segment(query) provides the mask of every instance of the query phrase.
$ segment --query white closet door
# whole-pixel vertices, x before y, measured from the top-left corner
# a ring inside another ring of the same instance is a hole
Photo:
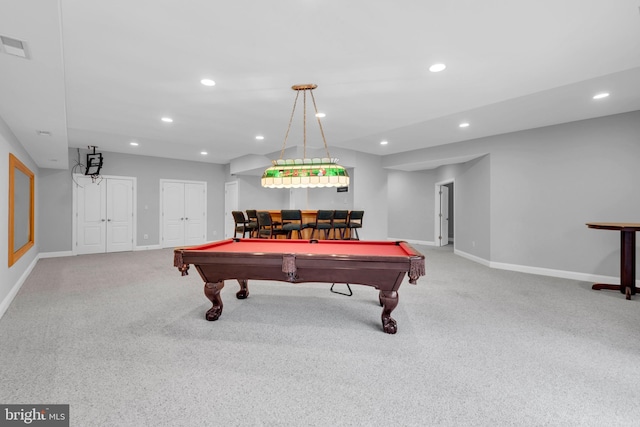
[[[206,208],[205,189],[204,184],[194,183],[186,183],[184,192],[185,220],[185,245],[196,245],[205,243],[205,226]]]
[[[184,189],[184,184],[177,182],[163,182],[162,196],[163,200],[162,204],[163,214],[163,247],[168,247],[183,246],[185,239],[185,228]]]
[[[81,254],[101,253],[105,252],[106,232],[106,182],[103,180],[98,183],[93,183],[90,177],[82,176],[76,176],[77,188],[77,242],[76,253]]]
[[[162,247],[190,246],[205,243],[206,235],[206,182],[167,181],[161,180],[162,214]]]
[[[106,252],[133,251],[133,183],[131,180],[110,178],[107,182],[107,210],[106,241]]]
[[[90,177],[84,176],[76,176],[77,187],[76,192],[76,254],[87,254],[133,250],[134,214],[133,206],[134,196],[134,184],[132,179],[104,178],[94,183]]]

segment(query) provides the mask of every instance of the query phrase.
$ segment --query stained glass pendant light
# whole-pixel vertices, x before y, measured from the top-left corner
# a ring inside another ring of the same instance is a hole
[[[312,91],[318,86],[314,84],[293,85],[292,90],[297,91],[287,131],[279,159],[271,161],[273,165],[264,171],[261,181],[262,186],[268,188],[303,188],[326,187],[343,187],[349,185],[349,177],[346,169],[338,164],[338,160],[330,156],[314,96]],[[310,94],[327,156],[323,158],[306,158],[306,111],[307,91]],[[283,159],[287,141],[294,115],[300,92],[303,92],[303,142],[304,150],[302,159]]]

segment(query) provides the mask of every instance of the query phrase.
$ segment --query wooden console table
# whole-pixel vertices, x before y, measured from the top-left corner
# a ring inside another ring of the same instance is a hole
[[[592,289],[598,290],[602,289],[617,290],[626,295],[626,299],[630,300],[632,295],[636,295],[635,276],[635,260],[636,242],[635,233],[640,230],[640,223],[604,223],[596,222],[586,224],[589,228],[609,230],[616,230],[621,232],[621,249],[620,272],[620,285],[601,284],[597,283],[592,286]]]

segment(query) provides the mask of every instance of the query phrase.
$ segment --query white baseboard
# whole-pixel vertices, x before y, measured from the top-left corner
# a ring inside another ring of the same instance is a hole
[[[458,255],[462,257],[478,263],[487,266],[487,267],[491,267],[489,261],[474,255],[461,251],[457,249],[454,249],[454,254]]]
[[[599,283],[608,283],[615,284],[619,283],[620,277],[599,275],[577,272],[544,268],[538,267],[520,265],[494,262],[475,256],[459,250],[454,250],[454,253],[468,259],[489,267],[493,268],[539,275],[562,278],[586,282]],[[640,286],[640,280],[636,280],[636,286]]]
[[[435,246],[435,244],[433,241],[429,241],[413,240],[401,238],[394,238],[390,237],[386,240],[393,241],[404,241],[410,244],[422,245],[429,246]]]
[[[39,254],[39,258],[52,258],[59,257],[74,256],[78,255],[70,251],[60,251],[58,252],[45,252]],[[137,246],[133,248],[133,251],[152,250],[157,249],[161,249],[161,245],[147,245],[143,246]]]
[[[0,304],[0,319],[2,318],[8,308],[19,291],[21,287],[28,277],[37,263],[39,256],[36,256],[11,289],[7,295]]]
[[[158,245],[154,245],[136,246],[134,249],[134,251],[151,250],[161,249],[161,247],[158,243]]]
[[[59,251],[57,252],[43,252],[39,253],[38,257],[39,259],[61,257],[72,256],[76,255],[71,251]]]

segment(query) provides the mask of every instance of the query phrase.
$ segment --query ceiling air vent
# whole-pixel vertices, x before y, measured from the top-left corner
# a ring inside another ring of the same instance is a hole
[[[24,58],[28,58],[26,47],[26,43],[22,41],[9,37],[0,35],[0,50],[6,53]]]

